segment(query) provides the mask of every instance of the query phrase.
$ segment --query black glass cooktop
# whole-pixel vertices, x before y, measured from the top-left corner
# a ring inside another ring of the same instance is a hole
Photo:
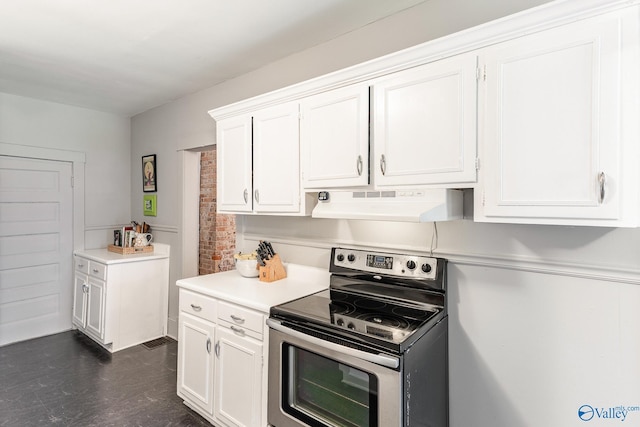
[[[272,308],[271,315],[292,319],[296,319],[350,333],[398,344],[403,342],[415,331],[427,323],[440,312],[441,308],[426,304],[416,304],[404,303],[331,289],[307,296]]]

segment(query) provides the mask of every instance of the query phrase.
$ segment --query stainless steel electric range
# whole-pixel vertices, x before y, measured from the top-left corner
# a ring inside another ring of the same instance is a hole
[[[444,427],[448,425],[448,344],[446,290],[446,259],[432,257],[341,248],[331,250],[330,289],[271,308],[269,320],[269,385],[268,422],[274,427],[307,426],[320,427],[351,426],[417,426]]]

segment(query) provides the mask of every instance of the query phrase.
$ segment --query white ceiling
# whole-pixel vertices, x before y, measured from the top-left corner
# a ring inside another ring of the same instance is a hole
[[[0,92],[4,92],[127,115],[133,115],[242,74],[294,53],[329,40],[424,1],[420,0],[1,0],[0,5]]]

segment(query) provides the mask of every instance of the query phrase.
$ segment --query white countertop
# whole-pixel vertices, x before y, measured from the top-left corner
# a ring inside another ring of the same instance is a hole
[[[74,251],[74,255],[75,255],[105,264],[112,264],[130,262],[136,262],[157,259],[162,259],[169,258],[169,245],[161,244],[154,244],[154,253],[144,253],[127,255],[123,255],[109,251],[105,248],[98,249],[78,250]]]
[[[257,278],[244,278],[235,270],[183,279],[176,281],[178,287],[190,290],[260,311],[268,314],[271,307],[280,304],[327,289],[329,285],[329,270],[288,263],[285,267],[287,272],[287,278],[272,282],[262,282]]]

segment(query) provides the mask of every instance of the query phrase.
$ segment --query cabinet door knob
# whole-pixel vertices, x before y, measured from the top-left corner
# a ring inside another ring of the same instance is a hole
[[[236,316],[232,314],[232,315],[229,316],[237,323],[244,323],[245,321],[245,319],[241,317]]]
[[[598,199],[599,204],[602,204],[604,200],[605,196],[605,192],[606,176],[604,172],[600,172],[598,175],[598,182],[599,186]]]
[[[357,170],[358,176],[361,176],[363,171],[363,162],[362,157],[360,154],[357,159]]]
[[[380,158],[380,169],[382,173],[382,175],[385,175],[386,173],[386,159],[384,154],[382,154]]]
[[[198,305],[192,304],[190,304],[193,310],[198,312],[201,311],[202,307]]]
[[[248,200],[248,190],[246,189],[244,189],[244,191],[243,195],[245,204],[247,204]]]

